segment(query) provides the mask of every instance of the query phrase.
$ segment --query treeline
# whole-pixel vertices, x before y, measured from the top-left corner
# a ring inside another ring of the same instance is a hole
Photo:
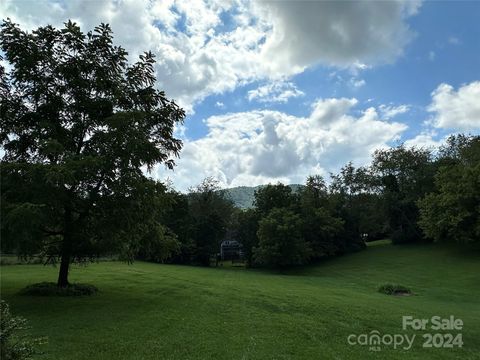
[[[332,174],[329,185],[320,175],[309,176],[304,187],[295,192],[288,186],[283,184],[269,185],[256,190],[253,209],[239,210],[218,187],[214,179],[208,178],[185,195],[170,189],[165,192],[169,205],[161,220],[171,241],[166,242],[174,246],[156,248],[147,242],[139,250],[140,257],[149,260],[208,266],[219,252],[221,241],[226,238],[238,240],[243,246],[246,261],[251,266],[264,266],[279,267],[304,264],[364,248],[365,242],[388,237],[396,244],[417,242],[448,241],[465,243],[479,241],[480,234],[480,136],[457,135],[451,137],[438,149],[432,149],[401,146],[376,151],[370,166],[356,168],[349,162],[336,174]],[[165,256],[169,252],[174,255]]]
[[[463,243],[479,242],[480,236],[480,136],[457,135],[451,137],[438,149],[432,149],[401,146],[376,151],[369,166],[356,168],[349,162],[336,174],[330,174],[329,184],[319,175],[310,176],[304,186],[295,191],[289,186],[278,183],[260,187],[255,193],[254,207],[246,210],[236,208],[226,192],[221,190],[214,179],[208,178],[185,194],[159,182],[145,180],[142,189],[126,197],[119,193],[104,206],[97,202],[91,217],[82,219],[84,237],[77,237],[73,248],[76,260],[93,259],[105,254],[118,254],[127,261],[135,258],[149,261],[208,266],[215,262],[222,240],[238,240],[243,246],[244,258],[249,266],[281,267],[306,264],[325,258],[363,249],[368,241],[390,237],[395,244],[437,241]],[[10,171],[7,164],[2,164],[2,235],[1,250],[5,253],[15,252],[22,256],[41,255],[47,263],[57,251],[55,247],[61,238],[55,234],[56,218],[50,218],[46,205],[36,205],[32,200],[52,196],[32,178]]]

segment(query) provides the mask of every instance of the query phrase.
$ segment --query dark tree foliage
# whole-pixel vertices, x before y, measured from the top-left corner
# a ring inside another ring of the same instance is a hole
[[[368,235],[377,231],[381,223],[373,224],[367,214],[367,210],[375,196],[370,193],[372,178],[367,168],[356,168],[350,163],[341,168],[339,174],[331,174],[332,180],[330,187],[330,202],[333,213],[344,221],[344,227],[338,238],[342,245],[342,251],[356,251],[364,248]]]
[[[378,180],[378,185],[384,199],[385,211],[388,217],[392,241],[396,243],[405,243],[421,241],[423,237],[423,233],[418,225],[419,211],[416,202],[434,189],[434,176],[436,169],[430,149],[420,148],[407,148],[403,145],[395,148],[375,151],[372,166],[372,172]]]
[[[290,186],[279,183],[274,185],[273,184],[269,184],[255,191],[255,196],[254,205],[257,210],[262,216],[266,215],[274,208],[289,208],[295,205],[297,199],[296,195],[292,193],[292,190]]]
[[[245,260],[248,266],[251,266],[253,263],[253,250],[258,244],[258,239],[257,234],[258,228],[258,224],[260,217],[258,212],[254,209],[239,210],[235,213],[234,220],[234,230],[237,240],[243,245],[243,249]]]
[[[324,180],[321,176],[310,176],[307,180],[306,185],[294,194],[284,184],[270,185],[257,190],[255,202],[257,208],[241,214],[239,224],[239,236],[246,252],[253,246],[253,255],[254,264],[263,266],[280,267],[304,264],[341,253],[346,251],[343,237],[344,231],[344,220],[335,216],[332,210],[331,198]]]
[[[328,188],[326,183],[323,177],[319,175],[312,175],[307,177],[306,184],[304,188],[300,189],[300,199],[302,207],[306,207],[317,208],[328,205]]]
[[[302,265],[308,263],[311,256],[311,250],[308,243],[305,240],[302,235],[303,222],[300,216],[292,211],[285,208],[276,208],[271,210],[269,214],[261,219],[259,223],[258,236],[259,242],[258,246],[254,248],[254,259],[256,263],[266,266],[282,268],[294,265]]]
[[[435,176],[435,191],[428,194],[417,203],[420,209],[420,217],[419,224],[426,236],[437,241],[448,241],[462,243],[480,242],[480,136],[470,137],[460,135],[450,137],[445,146],[441,148],[438,161],[438,170]]]
[[[183,264],[193,264],[195,259],[195,242],[192,238],[192,230],[193,218],[190,212],[189,199],[189,195],[178,192],[170,188],[166,195],[170,199],[172,206],[167,209],[161,218],[161,222],[176,235],[179,245],[178,251],[172,254],[167,260],[172,263]]]
[[[479,136],[473,136],[462,134],[458,134],[449,136],[444,144],[440,146],[437,158],[437,163],[441,166],[448,166],[457,164],[467,157],[476,156],[472,154],[474,154],[477,148],[477,144],[479,140]]]
[[[303,222],[302,234],[312,251],[312,260],[316,260],[338,254],[343,250],[343,245],[341,241],[341,236],[344,230],[344,221],[333,215],[330,209],[330,201],[327,187],[324,179],[319,175],[307,177],[306,185],[300,192],[300,212]]]
[[[150,53],[144,53],[136,63],[129,65],[126,50],[113,44],[112,31],[108,25],[102,24],[85,35],[75,23],[67,22],[64,28],[42,27],[30,33],[23,31],[15,24],[8,20],[1,25],[0,44],[6,60],[13,68],[8,73],[1,67],[0,142],[6,152],[2,164],[2,239],[9,243],[15,237],[19,253],[25,255],[44,253],[52,262],[60,258],[58,285],[64,288],[68,283],[68,271],[71,261],[83,261],[107,252],[121,252],[127,259],[132,259],[138,249],[139,242],[147,241],[150,247],[162,246],[166,253],[175,248],[173,237],[159,222],[165,187],[147,178],[141,170],[162,163],[171,168],[183,144],[173,136],[174,125],[184,120],[185,112],[155,87],[154,56]]]
[[[164,241],[157,243],[151,243],[147,238],[139,243],[140,247],[138,251],[139,258],[147,261],[209,266],[220,250],[220,244],[227,236],[236,234],[237,228],[237,213],[240,209],[235,209],[225,192],[219,190],[218,182],[212,178],[206,178],[198,185],[189,189],[189,193],[185,194],[176,191],[172,188],[168,189],[164,196],[166,205],[162,207],[164,211],[158,215],[157,220],[162,225],[159,229]]]
[[[212,178],[206,178],[202,183],[195,187],[190,189],[188,196],[189,202],[189,209],[191,220],[190,235],[193,243],[191,248],[193,262],[205,266],[209,266],[211,258],[217,255],[219,251],[221,242],[230,227],[231,216],[234,209],[233,203],[225,197],[224,193],[219,191],[218,182]]]

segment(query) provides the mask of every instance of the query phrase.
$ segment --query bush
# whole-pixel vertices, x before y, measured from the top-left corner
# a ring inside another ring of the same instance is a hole
[[[381,293],[389,295],[408,295],[412,294],[411,290],[408,288],[404,286],[396,284],[384,284],[379,287],[378,291]]]
[[[21,334],[21,331],[28,329],[26,319],[12,316],[10,312],[9,306],[5,301],[1,300],[0,305],[0,358],[6,360],[24,360],[31,359],[36,352],[35,347],[43,342],[43,339],[31,339],[25,334]]]
[[[95,286],[87,284],[71,284],[64,288],[58,287],[56,283],[50,282],[43,282],[41,283],[33,284],[28,286],[21,291],[21,295],[42,296],[73,296],[92,295],[99,291]]]

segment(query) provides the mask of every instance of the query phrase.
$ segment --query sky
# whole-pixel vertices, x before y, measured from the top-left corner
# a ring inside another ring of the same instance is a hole
[[[102,22],[111,24],[116,44],[125,47],[132,62],[144,51],[152,51],[156,56],[157,86],[184,108],[187,114],[184,124],[177,127],[175,134],[183,140],[184,146],[174,172],[158,165],[150,175],[160,180],[170,180],[177,189],[184,191],[208,177],[216,178],[222,187],[249,186],[270,183],[304,183],[307,175],[318,174],[326,177],[351,160],[356,167],[368,164],[374,150],[404,143],[409,146],[438,146],[452,133],[480,134],[480,1],[362,1],[248,1],[236,0],[208,1],[145,0],[65,1],[21,1],[1,0],[0,18],[9,18],[29,30],[49,24],[59,27],[70,18],[87,31]]]

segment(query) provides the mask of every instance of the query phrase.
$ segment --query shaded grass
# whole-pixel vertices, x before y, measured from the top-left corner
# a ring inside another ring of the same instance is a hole
[[[12,311],[29,319],[35,336],[49,336],[45,358],[58,359],[338,359],[459,359],[477,359],[480,352],[480,277],[480,253],[462,252],[432,245],[394,246],[385,243],[370,245],[366,251],[326,261],[321,264],[279,274],[267,271],[161,265],[137,262],[132,265],[115,262],[108,262],[73,268],[70,281],[93,284],[101,290],[96,296],[76,298],[19,296],[17,292],[28,284],[55,279],[57,269],[35,265],[1,267],[2,297],[11,304]],[[464,321],[463,335],[464,345],[463,349],[422,349],[422,332],[402,331],[402,315],[428,319],[435,315],[446,317],[452,315]],[[413,349],[407,351],[385,347],[379,352],[371,352],[367,347],[349,346],[346,339],[349,334],[369,333],[372,329],[384,334],[418,334]],[[399,283],[415,290],[416,297],[390,297],[376,292],[383,283]]]
[[[98,290],[95,286],[87,284],[70,284],[67,286],[62,288],[58,287],[56,283],[52,282],[43,282],[29,285],[20,291],[20,294],[27,296],[87,296],[94,295]]]

